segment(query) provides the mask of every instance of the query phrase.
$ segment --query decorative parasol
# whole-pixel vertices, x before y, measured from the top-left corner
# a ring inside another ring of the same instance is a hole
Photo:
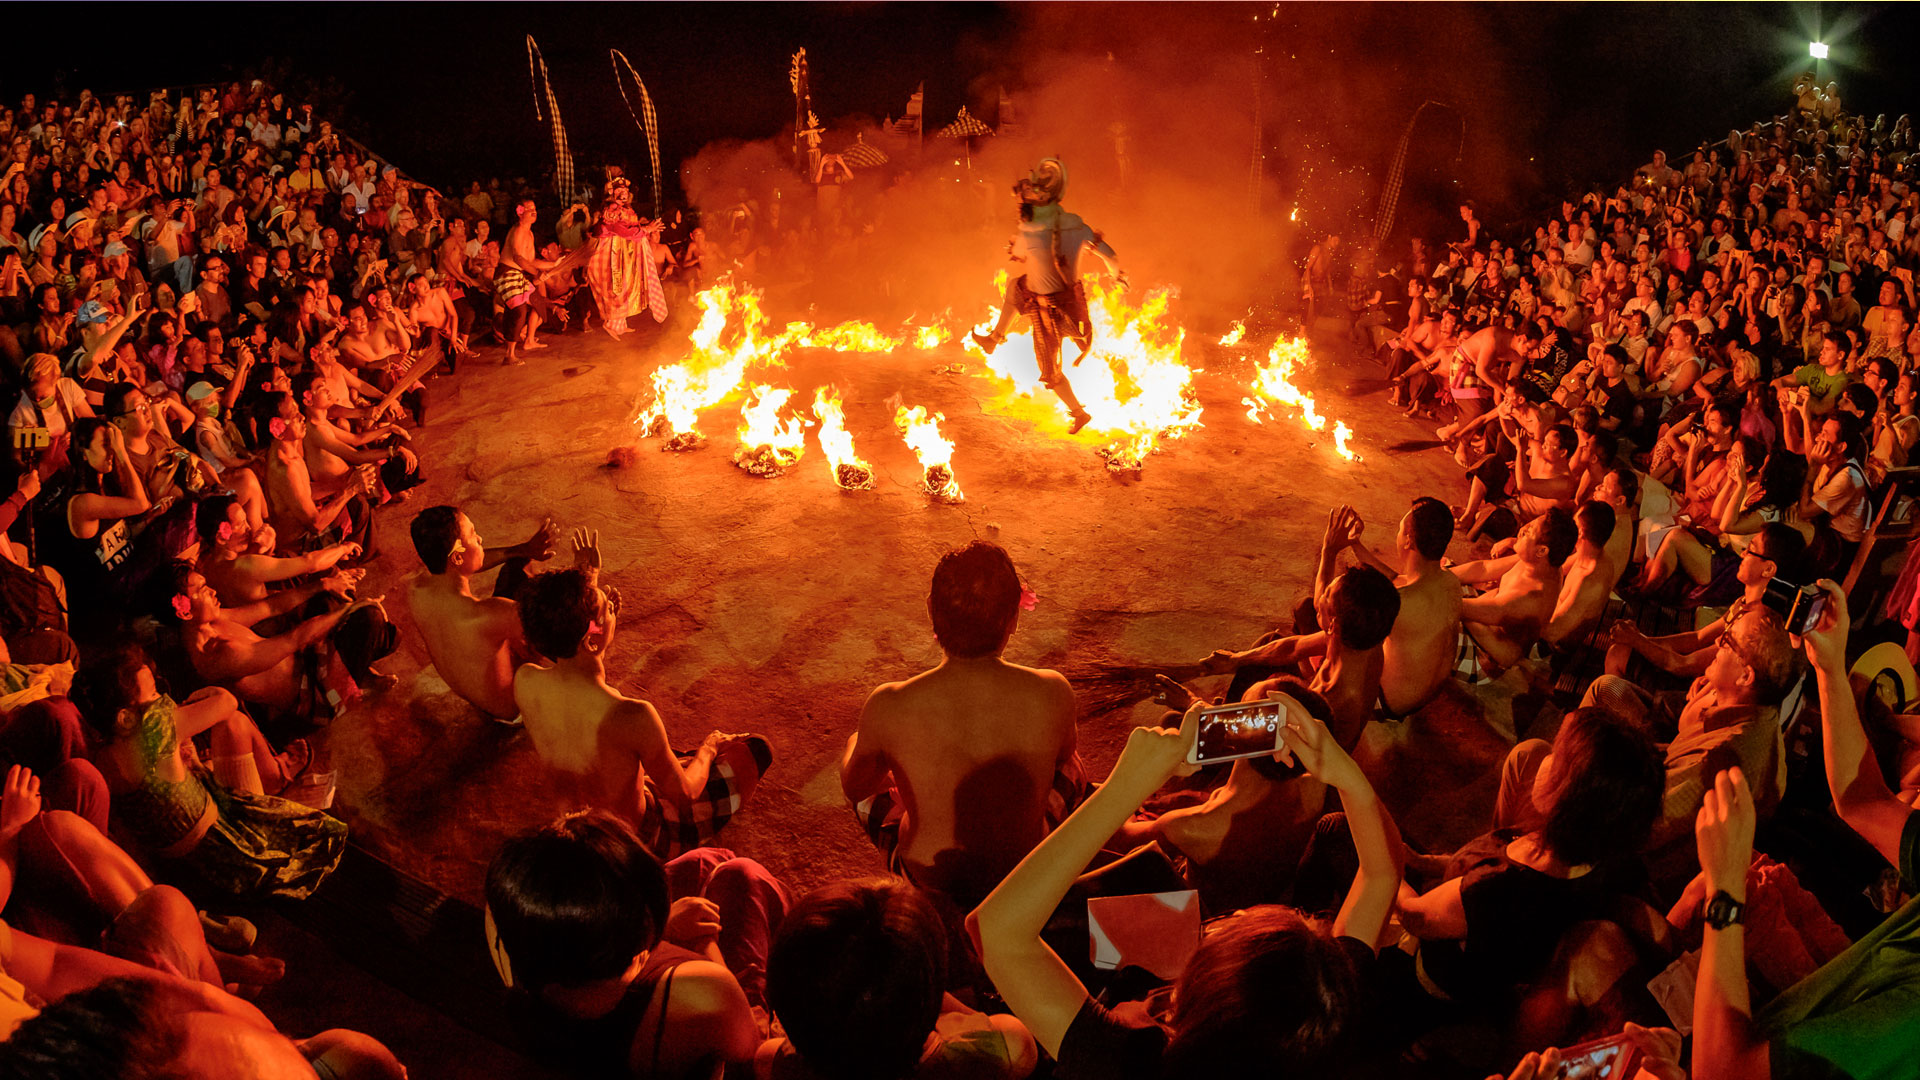
[[[865,143],[863,133],[858,133],[854,143],[843,149],[838,156],[851,168],[862,168],[875,167],[886,163],[890,160],[888,155],[878,147]]]
[[[959,138],[964,140],[967,162],[967,167],[970,172],[972,143],[975,137],[994,135],[993,129],[971,115],[966,107],[962,106],[955,121],[936,132],[936,138]]]
[[[972,138],[982,136],[990,136],[994,134],[993,129],[971,115],[966,107],[962,106],[955,121],[936,132],[936,137],[945,138]]]

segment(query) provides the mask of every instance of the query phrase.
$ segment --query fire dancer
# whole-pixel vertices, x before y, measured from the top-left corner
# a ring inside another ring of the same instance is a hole
[[[1066,169],[1058,159],[1049,157],[1012,189],[1019,202],[1020,224],[1008,250],[1014,261],[1025,264],[1021,274],[1009,278],[997,323],[988,335],[972,334],[973,342],[989,355],[1006,340],[1007,330],[1016,314],[1033,319],[1035,352],[1043,382],[1058,395],[1074,418],[1070,432],[1077,433],[1091,420],[1063,373],[1060,362],[1062,339],[1070,339],[1080,345],[1082,358],[1090,350],[1092,327],[1079,268],[1080,255],[1089,248],[1100,255],[1125,288],[1126,280],[1116,254],[1097,231],[1059,205],[1066,186]]]
[[[528,196],[515,204],[517,222],[509,232],[494,279],[496,299],[505,307],[504,337],[507,345],[504,366],[524,363],[517,353],[522,346],[529,351],[548,347],[537,340],[537,332],[546,314],[546,303],[538,287],[547,272],[557,265],[557,261],[537,258],[532,229],[537,215],[535,200]]]

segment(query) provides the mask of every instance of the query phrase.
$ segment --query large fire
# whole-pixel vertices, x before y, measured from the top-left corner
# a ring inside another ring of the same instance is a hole
[[[1120,287],[1088,282],[1093,337],[1090,353],[1076,357],[1078,346],[1070,341],[1062,343],[1062,372],[1092,419],[1086,428],[1112,440],[1100,450],[1112,469],[1138,469],[1143,460],[1166,440],[1180,436],[1200,424],[1201,412],[1192,388],[1193,371],[1181,357],[1185,333],[1169,316],[1171,289],[1152,289],[1138,307],[1128,303]],[[999,404],[1005,408],[1020,402],[1026,409],[1039,408],[1041,420],[1065,429],[1071,422],[1065,407],[1042,383],[1030,327],[1021,327],[991,355],[982,357],[990,371],[1013,385]],[[990,327],[998,312],[992,310],[982,328]],[[995,285],[1004,289],[1004,271]],[[973,355],[982,355],[969,343]]]
[[[927,493],[934,498],[949,502],[959,502],[964,499],[951,467],[953,444],[939,431],[939,423],[945,418],[940,412],[930,413],[925,407],[916,406],[911,408],[901,406],[896,410],[895,423],[907,445],[912,449],[923,470],[923,483]]]
[[[893,334],[857,319],[822,328],[797,320],[772,333],[757,290],[725,280],[693,297],[700,314],[682,361],[660,366],[651,377],[652,394],[635,418],[646,435],[667,436],[666,448],[684,450],[704,444],[697,423],[702,412],[743,396],[735,463],[759,476],[779,476],[803,456],[807,428],[817,423],[822,449],[835,484],[852,490],[872,487],[873,469],[856,454],[839,398],[827,386],[816,389],[810,417],[793,405],[796,389],[761,380],[795,349],[826,349],[850,354],[939,348],[956,336],[944,316],[927,325],[906,324]],[[1087,354],[1071,341],[1063,343],[1062,372],[1092,418],[1086,428],[1104,441],[1097,451],[1114,470],[1137,470],[1151,453],[1201,424],[1201,410],[1183,349],[1187,334],[1170,313],[1173,289],[1150,289],[1136,306],[1118,286],[1088,281],[1093,338]],[[989,408],[1026,417],[1063,438],[1071,419],[1056,395],[1042,383],[1030,325],[1018,322],[1016,331],[989,357],[964,337],[969,351],[1001,385]],[[1279,406],[1294,408],[1309,431],[1325,431],[1329,421],[1294,380],[1311,362],[1304,337],[1275,339],[1243,399],[1248,419],[1259,424]],[[924,408],[900,408],[895,422],[922,465],[926,490],[935,497],[959,502],[962,494],[951,470],[952,442],[938,430],[943,417]],[[1331,433],[1336,454],[1357,462],[1350,427],[1335,421]],[[1232,347],[1246,338],[1246,323],[1237,319],[1219,344]]]

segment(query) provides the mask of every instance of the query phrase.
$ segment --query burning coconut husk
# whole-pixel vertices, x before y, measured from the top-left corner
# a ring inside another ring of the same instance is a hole
[[[818,436],[823,455],[827,458],[832,479],[837,486],[845,490],[871,490],[875,476],[871,467],[859,457],[855,450],[852,437],[845,425],[842,401],[829,387],[820,387],[816,391],[812,412],[819,425]]]
[[[804,456],[806,421],[796,414],[782,418],[779,414],[795,392],[791,389],[756,384],[741,411],[740,446],[732,458],[736,466],[765,479],[781,476]]]
[[[939,424],[944,418],[943,413],[929,413],[925,407],[918,406],[910,408],[902,406],[896,410],[895,422],[908,446],[912,449],[923,470],[923,485],[930,498],[947,503],[960,503],[964,498],[951,466],[952,442],[940,433]]]
[[[771,479],[783,476],[802,456],[798,453],[763,445],[750,450],[744,447],[736,451],[732,459],[735,465],[754,476]]]

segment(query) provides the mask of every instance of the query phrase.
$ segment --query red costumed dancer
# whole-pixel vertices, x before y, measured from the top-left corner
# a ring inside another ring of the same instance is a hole
[[[602,213],[597,236],[587,264],[587,278],[607,332],[618,340],[627,330],[627,319],[645,309],[660,323],[666,318],[666,303],[649,235],[632,207],[629,180],[617,176],[607,184],[608,202]]]

